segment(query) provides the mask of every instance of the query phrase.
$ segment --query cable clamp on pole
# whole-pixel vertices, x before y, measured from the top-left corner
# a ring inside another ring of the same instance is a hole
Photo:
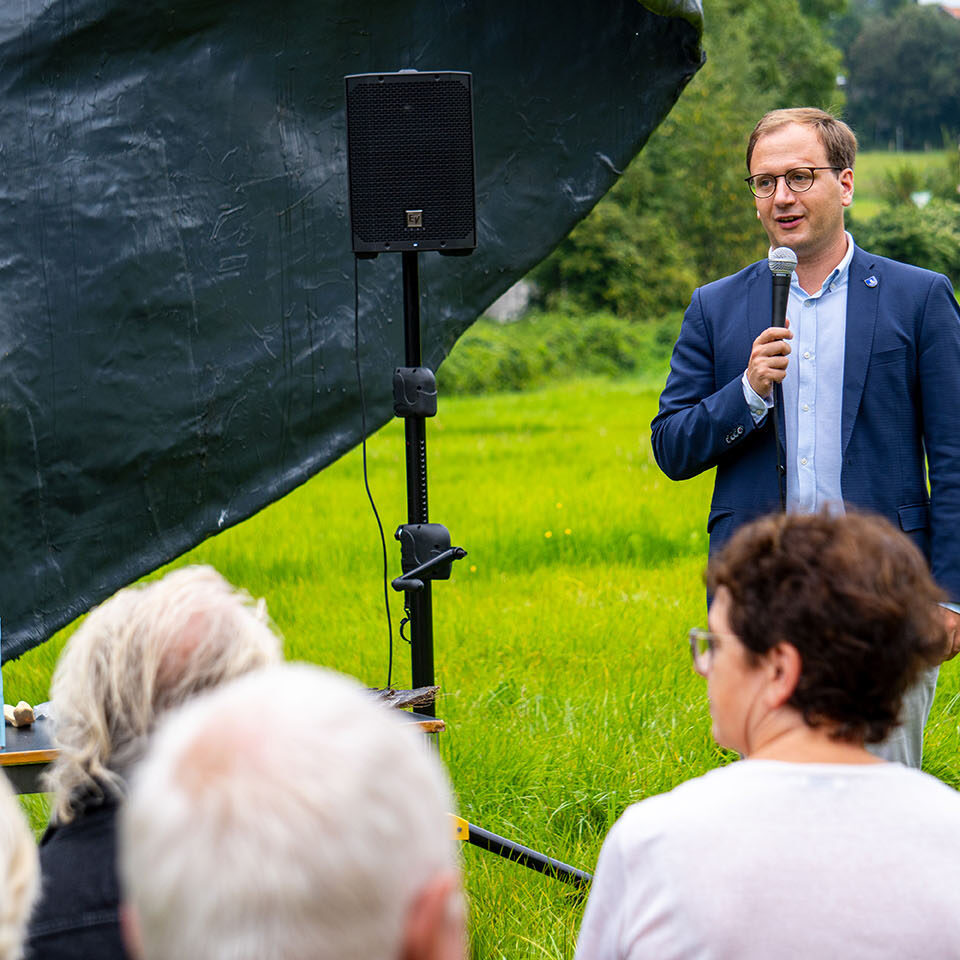
[[[393,384],[394,390],[394,412],[397,417],[434,417],[437,412],[438,394],[434,372],[426,367],[397,367],[394,372]]]
[[[422,524],[403,524],[396,530],[395,537],[401,544],[401,563],[403,575],[391,581],[393,588],[398,591],[423,590],[425,580],[445,580],[450,578],[453,562],[466,556],[467,552],[462,547],[452,546],[449,531],[441,524],[426,523]]]

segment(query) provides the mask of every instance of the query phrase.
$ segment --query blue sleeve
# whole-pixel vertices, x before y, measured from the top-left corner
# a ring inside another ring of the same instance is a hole
[[[716,465],[720,457],[733,449],[757,428],[745,397],[740,375],[721,385],[716,384],[713,330],[705,315],[701,290],[696,290],[685,314],[680,333],[672,355],[670,372],[660,399],[659,412],[651,423],[653,451],[656,461],[665,474],[675,480],[688,479]],[[750,357],[743,357],[744,370]]]
[[[952,601],[960,601],[960,433],[956,414],[960,406],[960,309],[946,277],[937,274],[929,290],[924,308],[918,352],[918,369],[923,419],[924,443],[929,471],[930,495],[931,568],[934,577]]]

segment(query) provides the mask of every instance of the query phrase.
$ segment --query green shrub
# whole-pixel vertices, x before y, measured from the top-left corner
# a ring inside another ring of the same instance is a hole
[[[520,391],[583,375],[641,375],[660,382],[663,378],[682,317],[676,312],[658,321],[639,323],[602,313],[579,315],[572,312],[532,313],[517,322],[501,324],[489,318],[482,318],[462,336],[438,372],[439,389],[443,395],[491,393],[503,391]]]
[[[677,237],[675,229],[667,217],[648,214],[636,215],[609,198],[599,204],[531,275],[540,290],[546,291],[542,304],[553,311],[570,305],[582,312],[609,311],[621,317],[656,317],[675,309],[686,302],[697,283],[690,256]]]
[[[907,163],[902,162],[884,172],[879,192],[883,200],[891,205],[904,204],[913,204],[913,193],[928,191],[932,197],[951,203],[959,202],[958,186],[960,182],[960,165],[954,151],[948,151],[945,162],[937,162],[930,165],[919,165],[914,162]]]
[[[935,198],[954,204],[960,203],[960,151],[952,150],[948,152],[946,162],[934,166],[926,172],[925,188],[931,191]]]
[[[851,229],[859,245],[870,252],[939,272],[949,277],[955,288],[960,282],[960,204],[944,203],[935,200],[921,210],[910,203],[892,207],[865,221],[851,222]]]
[[[896,167],[885,172],[881,188],[881,195],[886,202],[892,205],[907,203],[912,203],[912,195],[924,188],[924,178],[920,170],[915,166],[906,163],[902,163]]]

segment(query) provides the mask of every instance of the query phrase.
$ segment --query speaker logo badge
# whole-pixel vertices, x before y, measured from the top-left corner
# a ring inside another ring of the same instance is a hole
[[[406,215],[406,228],[423,228],[423,209],[408,210],[405,211]]]

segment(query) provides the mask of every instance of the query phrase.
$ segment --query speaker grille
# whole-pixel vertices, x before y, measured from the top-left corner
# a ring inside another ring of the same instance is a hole
[[[476,246],[472,115],[470,74],[399,74],[347,77],[347,128],[351,218],[354,251],[469,249]]]

